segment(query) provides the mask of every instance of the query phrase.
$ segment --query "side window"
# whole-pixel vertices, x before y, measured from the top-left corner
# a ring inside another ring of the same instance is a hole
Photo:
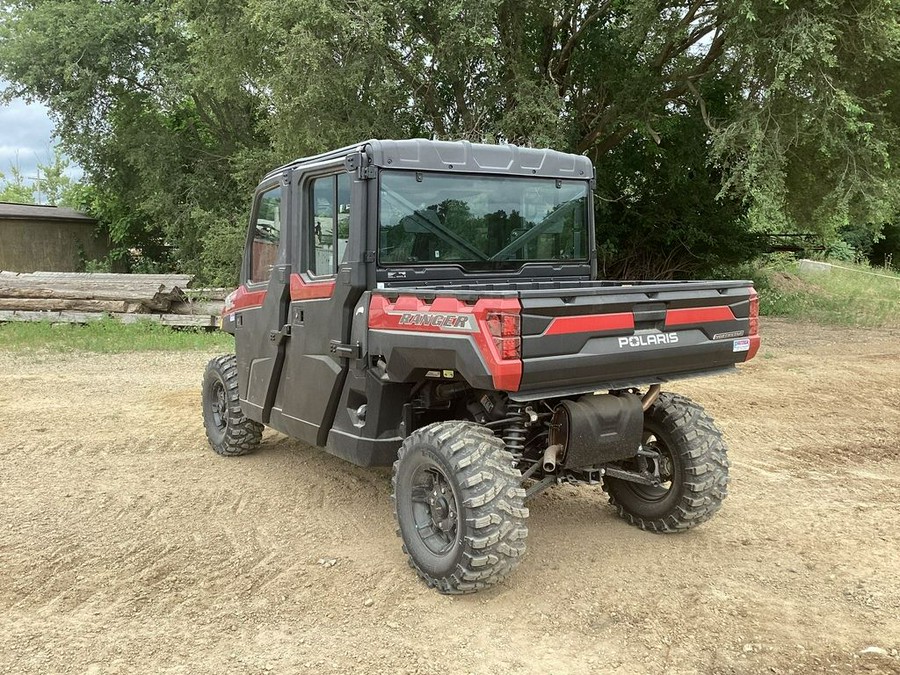
[[[312,182],[310,191],[311,201],[310,207],[312,228],[311,235],[311,254],[309,260],[309,272],[320,276],[335,275],[338,266],[344,259],[349,239],[350,217],[350,180],[347,173],[317,178]]]
[[[335,209],[334,176],[313,180],[311,193],[313,253],[310,257],[310,272],[319,275],[328,275],[334,273],[334,223]]]
[[[256,212],[250,256],[250,283],[269,281],[276,259],[281,236],[281,187],[276,187],[260,195]]]
[[[338,207],[336,228],[337,234],[337,262],[338,266],[343,262],[346,256],[346,251],[349,240],[350,220],[350,178],[348,173],[342,173],[337,176],[337,197]]]

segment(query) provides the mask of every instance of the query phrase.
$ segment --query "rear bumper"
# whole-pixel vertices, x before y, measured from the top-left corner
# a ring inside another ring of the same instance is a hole
[[[579,352],[560,356],[533,357],[524,359],[520,393],[565,388],[596,390],[609,387],[600,386],[613,382],[663,382],[681,373],[690,373],[728,368],[745,361],[752,346],[752,340],[748,345],[748,338],[709,340],[701,329],[679,331],[677,343],[645,344],[618,336],[588,338]],[[647,336],[659,335],[648,331]]]

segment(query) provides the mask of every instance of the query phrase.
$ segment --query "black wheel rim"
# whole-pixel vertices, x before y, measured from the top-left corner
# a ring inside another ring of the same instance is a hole
[[[227,399],[225,387],[221,380],[216,379],[212,384],[210,394],[210,402],[213,424],[218,431],[224,431],[227,426]]]
[[[417,535],[428,550],[436,556],[446,556],[452,552],[457,541],[459,530],[459,504],[453,487],[440,467],[433,463],[429,462],[418,467],[413,477],[411,497],[413,521]]]
[[[642,444],[644,449],[656,453],[656,457],[641,456],[637,459],[639,472],[646,472],[652,475],[658,475],[661,482],[659,486],[646,485],[638,483],[631,483],[630,487],[634,493],[642,499],[649,502],[658,502],[664,500],[672,491],[675,487],[675,473],[676,469],[674,455],[662,438],[651,432],[646,432]]]

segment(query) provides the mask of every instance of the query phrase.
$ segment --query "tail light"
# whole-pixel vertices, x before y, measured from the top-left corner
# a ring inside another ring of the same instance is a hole
[[[488,328],[501,359],[506,360],[521,359],[521,344],[520,315],[502,312],[489,312],[486,316],[486,321]]]
[[[224,302],[223,313],[227,313],[232,311],[235,306],[235,300],[238,292],[237,288],[226,296]]]
[[[756,290],[751,288],[749,299],[749,336],[757,335],[759,332],[759,300]]]

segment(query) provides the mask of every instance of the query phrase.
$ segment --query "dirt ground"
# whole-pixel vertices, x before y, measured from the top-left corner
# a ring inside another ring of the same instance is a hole
[[[556,488],[532,501],[527,555],[518,571],[500,587],[471,596],[450,599],[427,589],[407,566],[394,533],[387,471],[358,469],[305,445],[268,431],[258,454],[236,459],[219,458],[206,445],[199,412],[199,381],[208,353],[83,355],[0,353],[0,672],[7,673],[266,673],[747,673],[900,672],[900,332],[859,331],[767,321],[760,356],[733,376],[688,381],[668,387],[703,402],[726,432],[732,460],[731,494],[716,519],[684,535],[647,535],[619,520],[598,488]]]

